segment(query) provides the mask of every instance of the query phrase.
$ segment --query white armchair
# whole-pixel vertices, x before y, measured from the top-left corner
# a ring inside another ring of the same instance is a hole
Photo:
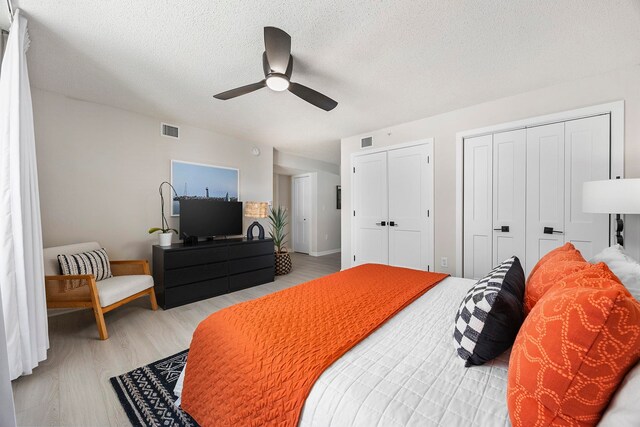
[[[101,249],[97,242],[84,243],[54,247],[44,249],[45,284],[47,303],[48,308],[93,308],[100,339],[105,340],[109,337],[104,319],[105,313],[142,296],[149,295],[152,310],[157,310],[157,304],[155,295],[153,278],[150,274],[149,266],[147,260],[109,261],[113,277],[96,282],[94,275],[61,275],[57,256],[61,254],[67,255]]]

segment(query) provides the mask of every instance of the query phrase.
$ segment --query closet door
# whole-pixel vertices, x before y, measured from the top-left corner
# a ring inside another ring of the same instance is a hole
[[[565,241],[573,243],[587,260],[609,245],[609,216],[605,214],[591,214],[582,212],[582,193],[583,183],[587,181],[609,179],[610,151],[610,117],[609,114],[565,122],[565,210]]]
[[[493,266],[497,265],[506,259],[514,255],[518,257],[525,264],[525,221],[526,187],[526,129],[512,131],[493,134]]]
[[[355,233],[354,238],[354,254],[353,266],[368,263],[388,264],[388,229],[386,225],[388,214],[387,167],[387,152],[382,152],[355,157],[353,162],[354,168],[353,192]]]
[[[481,279],[493,268],[493,236],[492,167],[493,160],[492,147],[492,134],[478,137],[469,138],[464,140],[464,192],[463,199],[464,235],[463,248],[464,252],[463,273],[465,278]]]
[[[310,244],[312,200],[311,199],[311,176],[293,177],[293,194],[292,198],[293,212],[293,251],[308,254],[311,250]]]
[[[564,230],[565,216],[564,194],[565,190],[565,140],[564,123],[557,123],[527,129],[527,143],[526,228],[526,264],[524,268],[526,275],[534,267],[538,260],[551,250],[564,244],[565,240]]]
[[[432,210],[430,203],[432,182],[430,155],[431,155],[431,144],[427,144],[406,148],[390,150],[388,154],[388,195],[389,214],[388,218],[389,242],[389,264],[391,265],[423,270],[431,270],[430,262],[432,258],[430,241],[432,241],[429,224]]]

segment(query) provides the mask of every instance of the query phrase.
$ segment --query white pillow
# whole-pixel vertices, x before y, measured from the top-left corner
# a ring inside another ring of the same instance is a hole
[[[625,253],[621,245],[617,244],[605,249],[588,261],[592,263],[604,262],[619,279],[634,297],[640,301],[640,264]]]
[[[640,408],[638,405],[638,398],[640,395],[640,363],[638,363],[626,376],[612,399],[601,420],[597,427],[627,427],[638,426],[640,423]]]

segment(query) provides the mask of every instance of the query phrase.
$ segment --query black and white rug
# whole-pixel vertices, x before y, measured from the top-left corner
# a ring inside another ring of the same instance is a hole
[[[176,398],[173,393],[173,389],[186,362],[188,349],[176,354],[112,378],[110,380],[129,419],[134,426],[198,427],[197,423],[187,414],[174,405]]]

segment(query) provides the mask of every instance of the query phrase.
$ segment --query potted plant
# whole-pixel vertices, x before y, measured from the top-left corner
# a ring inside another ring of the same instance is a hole
[[[170,246],[172,238],[172,232],[178,233],[176,229],[170,228],[164,212],[164,198],[162,190],[163,185],[167,184],[173,191],[173,193],[177,195],[173,186],[169,183],[165,181],[161,183],[159,187],[159,191],[161,203],[161,227],[153,227],[148,230],[148,233],[151,234],[159,232],[159,246]]]
[[[271,209],[269,215],[269,220],[271,228],[269,235],[273,239],[275,248],[275,275],[284,275],[289,273],[292,268],[292,264],[290,255],[285,247],[287,234],[284,229],[288,223],[287,212],[285,208],[279,205],[276,209]]]

